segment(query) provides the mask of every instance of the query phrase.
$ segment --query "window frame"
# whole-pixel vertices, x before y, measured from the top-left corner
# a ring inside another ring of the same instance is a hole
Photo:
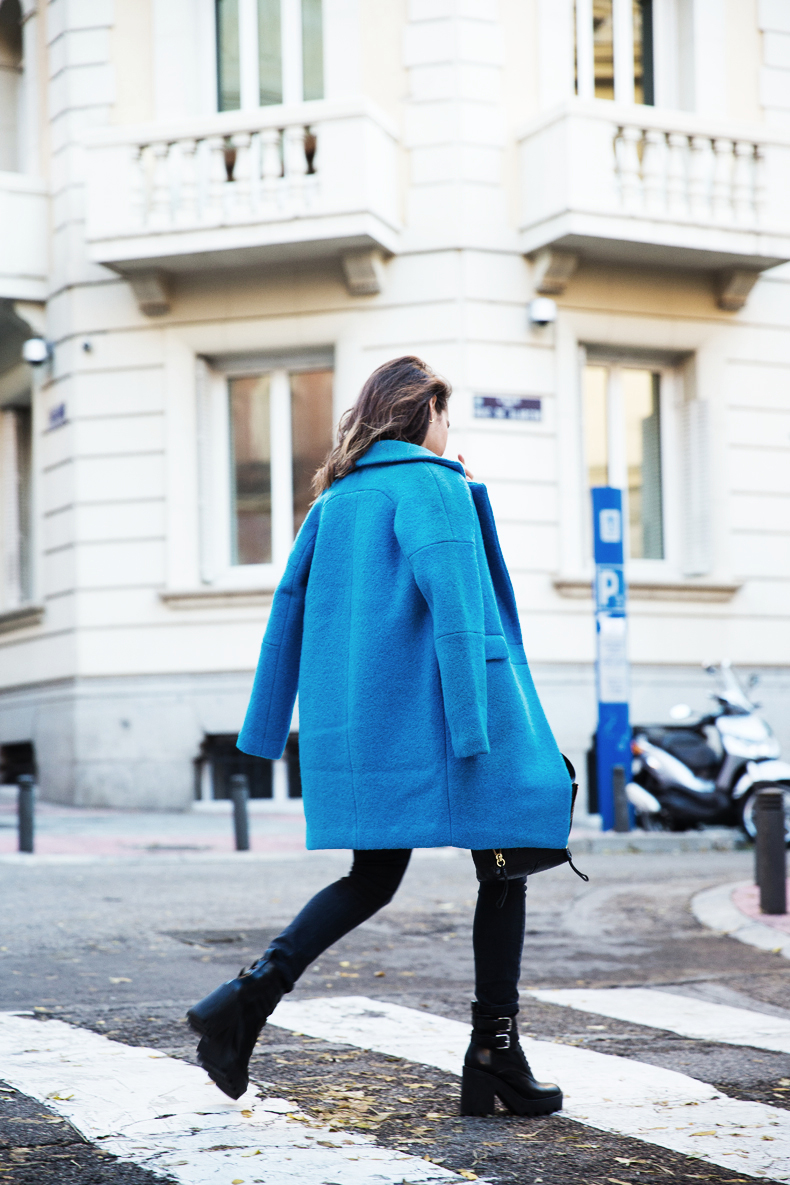
[[[634,72],[634,36],[632,0],[612,0],[612,10],[614,71],[614,102],[621,104],[657,106],[656,10],[661,6],[653,0],[651,7],[651,34],[649,39],[652,53],[650,76],[652,81],[653,99],[652,104],[637,104],[635,97]],[[575,0],[576,93],[583,101],[595,101],[595,77],[593,27],[593,0]],[[609,103],[609,98],[596,100]]]
[[[682,472],[679,409],[683,402],[683,374],[681,369],[649,355],[630,354],[580,346],[579,352],[579,399],[578,406],[582,493],[583,497],[582,571],[592,573],[592,529],[585,454],[585,432],[583,392],[583,375],[586,365],[608,368],[611,374],[607,384],[608,449],[616,441],[623,442],[623,424],[614,429],[611,422],[611,402],[617,400],[610,377],[625,369],[649,370],[660,375],[659,387],[663,558],[655,559],[625,556],[626,568],[630,579],[649,581],[658,579],[666,581],[681,579],[683,558],[681,523]],[[622,488],[624,507],[624,523],[629,521],[627,478]],[[624,456],[615,460],[615,467],[623,468],[625,460]],[[610,480],[613,466],[609,460],[608,467]]]
[[[198,360],[198,439],[200,514],[200,563],[202,583],[218,589],[271,589],[276,587],[285,569],[294,539],[293,460],[291,425],[291,397],[290,376],[295,373],[335,369],[333,348]],[[233,473],[229,397],[230,379],[265,375],[270,375],[271,471],[272,507],[272,561],[264,564],[233,564]]]
[[[21,608],[33,603],[33,531],[34,527],[33,504],[33,418],[31,405],[26,402],[0,405],[0,555],[3,573],[0,588],[0,612]]]
[[[304,56],[302,0],[280,0],[280,44],[282,91],[281,103],[272,106],[301,104],[304,100]],[[257,0],[238,0],[239,56],[239,110],[244,111],[260,109],[259,34]],[[222,86],[221,49],[217,0],[214,0],[214,15],[216,58],[216,110],[221,112],[221,90]],[[322,50],[325,58],[325,36],[322,35]],[[326,66],[324,61],[323,73],[325,93]]]

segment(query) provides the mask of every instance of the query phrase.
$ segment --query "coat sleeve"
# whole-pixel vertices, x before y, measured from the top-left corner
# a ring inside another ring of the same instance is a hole
[[[283,577],[274,595],[272,607],[261,650],[245,720],[236,746],[243,752],[270,759],[280,759],[287,742],[298,686],[306,590],[320,515],[320,504],[316,503],[303,524],[293,548]]]
[[[398,502],[395,517],[395,533],[401,548],[408,559],[416,581],[430,609],[444,704],[454,755],[462,759],[490,752],[487,730],[487,692],[483,600],[476,553],[474,507],[464,477],[451,470],[424,463],[414,466],[414,480]]]

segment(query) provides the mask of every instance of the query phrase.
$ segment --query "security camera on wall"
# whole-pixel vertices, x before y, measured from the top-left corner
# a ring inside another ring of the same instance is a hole
[[[22,346],[22,356],[24,361],[33,366],[39,366],[45,363],[51,357],[51,348],[50,343],[43,338],[39,337],[33,337],[26,340]]]

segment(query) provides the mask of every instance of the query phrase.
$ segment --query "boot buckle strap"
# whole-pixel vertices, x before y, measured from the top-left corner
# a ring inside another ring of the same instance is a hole
[[[496,1019],[497,1027],[497,1031],[495,1036],[496,1042],[496,1048],[499,1050],[508,1050],[511,1046],[511,1039],[510,1035],[513,1024],[513,1017],[500,1017]],[[504,1025],[504,1029],[499,1028],[500,1025]]]

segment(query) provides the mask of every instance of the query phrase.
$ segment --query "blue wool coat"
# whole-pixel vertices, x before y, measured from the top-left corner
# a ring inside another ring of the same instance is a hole
[[[523,647],[512,586],[503,559],[485,486],[467,481],[461,465],[403,441],[375,442],[348,476],[336,481],[316,502],[301,529],[275,596],[239,745],[242,751],[272,759],[282,755],[298,689],[300,709],[300,759],[308,848],[514,847],[519,846],[565,847],[569,830],[570,781],[532,682]]]

